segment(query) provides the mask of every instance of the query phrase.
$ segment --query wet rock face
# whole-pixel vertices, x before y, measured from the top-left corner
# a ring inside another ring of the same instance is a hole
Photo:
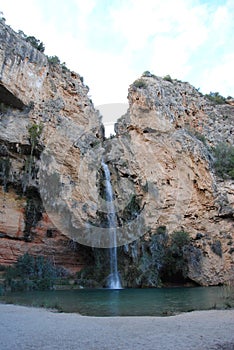
[[[212,285],[231,282],[233,278],[233,250],[234,230],[233,223],[234,189],[233,181],[229,179],[223,180],[217,177],[213,169],[213,155],[210,148],[221,142],[233,143],[234,105],[214,105],[189,84],[174,80],[169,81],[153,76],[142,77],[140,83],[133,83],[129,90],[129,110],[115,125],[117,136],[110,140],[103,141],[103,129],[99,115],[87,95],[88,89],[79,75],[61,66],[49,63],[47,57],[27,43],[10,28],[0,22],[0,181],[2,188],[0,195],[0,264],[10,264],[26,252],[36,255],[52,256],[56,262],[73,271],[79,270],[91,260],[95,262],[95,255],[92,249],[85,249],[84,244],[101,248],[109,246],[106,234],[106,204],[103,198],[103,172],[101,168],[102,158],[109,167],[117,216],[117,240],[123,284],[129,287],[154,287],[159,285],[165,256],[173,231],[188,232],[191,240],[183,252],[183,261],[188,265],[186,271],[188,278],[202,285]],[[100,281],[106,278],[100,270]]]

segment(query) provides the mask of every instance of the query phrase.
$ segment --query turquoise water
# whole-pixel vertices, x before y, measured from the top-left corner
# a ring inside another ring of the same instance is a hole
[[[97,289],[68,290],[66,291],[50,291],[10,293],[0,298],[0,301],[10,303],[34,306],[41,306],[49,308],[55,308],[63,312],[73,312],[91,316],[165,316],[195,310],[223,309],[230,308],[234,308],[234,288],[228,287],[206,287],[184,288],[177,288],[145,289],[125,289],[119,290]]]

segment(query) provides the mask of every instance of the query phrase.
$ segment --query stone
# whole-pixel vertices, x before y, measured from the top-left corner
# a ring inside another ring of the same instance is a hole
[[[38,172],[43,166],[40,156],[41,152],[51,147],[51,152],[55,151],[56,167],[61,160],[61,173],[68,174],[72,183],[72,177],[77,175],[80,165],[80,152],[86,153],[103,138],[103,129],[99,112],[95,111],[92,103],[87,95],[88,90],[79,74],[68,70],[64,71],[61,65],[52,65],[46,56],[33,47],[4,23],[0,21],[0,101],[4,108],[1,112],[0,119],[0,143],[1,149],[0,176],[3,189],[0,195],[1,206],[0,219],[0,264],[4,265],[13,263],[27,251],[34,255],[41,255],[52,258],[56,263],[65,267],[72,272],[79,271],[84,262],[82,255],[82,245],[77,254],[77,245],[72,243],[69,237],[55,227],[42,205],[38,210],[41,214],[41,219],[28,229],[27,216],[27,205],[32,198],[40,196]],[[35,136],[36,146],[32,149],[30,129],[36,125],[42,126],[42,134]],[[83,189],[79,188],[75,194],[79,197]],[[72,146],[75,142],[80,145],[77,150]],[[64,150],[68,151],[68,155]]]
[[[233,221],[234,205],[234,186],[232,178],[220,179],[214,171],[212,148],[222,142],[233,146],[234,107],[231,100],[222,105],[215,105],[188,83],[157,77],[148,72],[140,78],[141,84],[133,83],[128,90],[129,110],[115,124],[116,137],[104,140],[101,118],[88,96],[88,89],[79,74],[65,69],[60,65],[50,63],[47,57],[33,47],[2,22],[0,22],[0,101],[1,105],[0,122],[0,178],[2,189],[0,196],[0,264],[6,265],[14,263],[20,256],[27,252],[52,258],[57,265],[63,266],[74,273],[94,261],[94,247],[101,248],[109,247],[106,232],[106,204],[103,198],[103,173],[101,165],[102,158],[109,166],[117,214],[118,230],[117,243],[125,264],[120,265],[124,278],[132,274],[124,284],[128,286],[146,287],[159,285],[160,272],[163,262],[163,248],[175,231],[185,231],[189,233],[191,244],[186,252],[189,279],[201,285],[234,284],[234,257],[233,253],[234,231]],[[160,259],[155,255],[160,251]]]
[[[194,248],[199,250],[199,264],[194,264],[190,258],[188,278],[202,285],[213,285],[227,283],[233,280],[234,262],[228,251],[228,240],[225,234],[230,234],[234,239],[234,185],[233,180],[222,180],[216,176],[213,168],[211,147],[221,142],[228,142],[233,145],[234,140],[229,135],[233,134],[234,118],[234,108],[230,105],[214,105],[189,84],[176,81],[169,82],[159,77],[141,76],[144,83],[144,88],[135,88],[134,83],[130,86],[128,98],[130,104],[128,113],[117,121],[115,128],[117,135],[115,142],[120,146],[113,145],[108,158],[113,167],[118,169],[120,176],[119,182],[131,173],[137,175],[133,182],[134,192],[140,200],[142,212],[140,211],[144,223],[141,228],[142,232],[155,232],[159,226],[165,226],[169,235],[175,231],[185,230],[194,240]],[[220,254],[216,254],[213,249],[215,242],[220,242]],[[205,144],[199,140],[200,133],[205,138]],[[116,196],[122,199],[123,194],[120,190]],[[142,185],[145,181],[148,185],[148,192]],[[125,164],[124,169],[121,163],[123,159]]]

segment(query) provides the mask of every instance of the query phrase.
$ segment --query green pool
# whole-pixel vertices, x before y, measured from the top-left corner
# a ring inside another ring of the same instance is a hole
[[[145,289],[125,289],[119,290],[97,289],[65,290],[67,291],[48,291],[26,292],[10,293],[0,297],[1,302],[11,303],[23,305],[38,306],[57,309],[62,312],[67,312],[78,313],[82,315],[97,316],[165,316],[195,310],[223,309],[234,308],[234,287],[197,287],[185,288],[179,287],[177,288]]]

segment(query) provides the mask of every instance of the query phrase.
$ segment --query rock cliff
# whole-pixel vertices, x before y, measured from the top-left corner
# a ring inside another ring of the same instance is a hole
[[[119,182],[127,176],[132,178],[136,202],[140,203],[139,210],[142,220],[141,230],[151,236],[161,227],[165,227],[169,235],[176,231],[184,231],[189,233],[193,243],[190,254],[188,278],[202,285],[222,284],[234,279],[233,252],[234,224],[234,185],[233,180],[229,179],[224,180],[217,177],[214,168],[214,156],[211,149],[221,143],[233,145],[234,115],[234,107],[228,103],[217,105],[210,101],[189,84],[174,80],[168,80],[148,74],[132,84],[129,89],[129,109],[126,115],[119,119],[115,127],[117,136],[112,145],[109,155],[110,162],[120,175]],[[122,198],[124,192],[120,191],[116,195]]]
[[[117,214],[117,239],[120,270],[124,286],[158,286],[160,277],[166,279],[167,273],[161,274],[166,249],[174,232],[188,232],[191,241],[183,252],[184,261],[187,265],[186,278],[202,285],[214,285],[234,282],[234,228],[233,224],[234,202],[234,186],[232,178],[219,178],[214,169],[215,156],[212,149],[220,144],[233,146],[234,106],[229,103],[218,105],[210,101],[189,84],[177,80],[165,79],[147,73],[129,87],[129,110],[115,125],[116,137],[105,140],[100,116],[87,96],[88,90],[79,74],[70,71],[63,65],[52,63],[45,55],[34,48],[10,28],[0,22],[0,176],[2,188],[0,195],[0,264],[11,264],[27,251],[32,254],[52,257],[56,263],[76,272],[94,262],[92,273],[100,284],[104,284],[103,267],[107,261],[105,249],[92,249],[85,246],[104,248],[109,246],[106,224],[107,219],[103,194],[104,175],[101,165],[102,158],[109,166]]]
[[[0,151],[1,155],[0,166],[0,171],[2,190],[0,194],[0,213],[1,217],[0,228],[1,235],[0,242],[0,264],[7,264],[15,262],[17,258],[26,252],[53,257],[56,263],[67,267],[71,270],[79,270],[83,265],[82,251],[78,254],[73,248],[75,246],[70,239],[59,230],[47,215],[41,199],[39,177],[38,173],[43,164],[39,157],[50,143],[57,148],[58,157],[63,155],[63,150],[67,151],[67,160],[72,157],[71,162],[63,160],[63,171],[70,174],[73,167],[79,167],[79,160],[81,151],[92,149],[94,143],[99,143],[103,136],[102,126],[99,113],[95,110],[91,101],[88,96],[88,87],[84,85],[82,77],[59,64],[50,63],[47,57],[18,35],[11,28],[0,22],[0,102],[1,106],[0,115]],[[69,131],[69,138],[65,135]]]

